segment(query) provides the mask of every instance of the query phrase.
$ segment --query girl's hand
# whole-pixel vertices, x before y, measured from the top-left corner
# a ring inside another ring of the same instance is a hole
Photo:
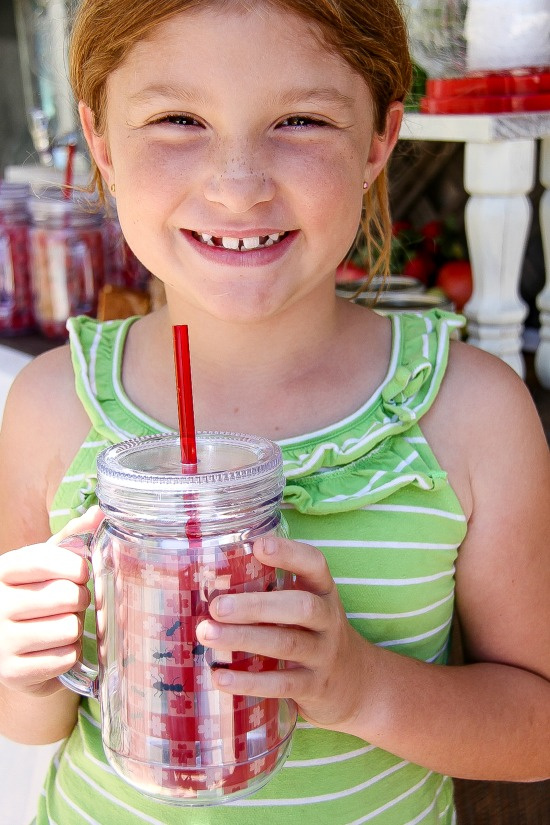
[[[316,726],[337,729],[347,728],[357,715],[364,699],[369,645],[351,626],[348,622],[334,582],[322,553],[313,546],[281,538],[269,537],[255,541],[254,554],[260,562],[296,574],[295,589],[269,592],[255,592],[215,597],[210,606],[211,620],[202,621],[197,628],[197,638],[201,643],[218,651],[242,651],[284,660],[284,669],[257,673],[218,669],[213,672],[213,683],[218,689],[234,694],[293,698],[302,717]]]
[[[98,507],[94,507],[81,517],[68,523],[64,529],[44,543],[32,545],[7,552],[0,557],[0,682],[9,689],[37,696],[50,695],[64,688],[56,677],[73,666],[79,655],[83,623],[81,615],[91,600],[86,584],[89,575],[87,562],[69,547],[83,544],[82,540],[67,538],[73,534],[95,531],[103,517]],[[65,546],[59,546],[65,540]]]

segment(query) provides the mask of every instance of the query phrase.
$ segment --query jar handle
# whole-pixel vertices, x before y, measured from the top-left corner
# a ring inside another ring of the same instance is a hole
[[[58,680],[67,688],[83,696],[91,698],[99,698],[99,672],[86,665],[79,659],[72,668],[65,673],[58,676]],[[91,563],[91,543],[96,533],[90,532],[72,535],[62,540],[58,546],[67,548]]]

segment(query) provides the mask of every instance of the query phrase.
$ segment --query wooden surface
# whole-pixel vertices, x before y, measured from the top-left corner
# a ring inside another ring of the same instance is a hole
[[[475,781],[455,780],[455,795],[457,811],[457,825],[550,825],[550,781],[530,783],[481,782]],[[517,759],[521,759],[520,753]]]

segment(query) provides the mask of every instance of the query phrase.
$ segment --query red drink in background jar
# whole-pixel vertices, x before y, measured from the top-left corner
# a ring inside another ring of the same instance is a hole
[[[0,335],[8,336],[26,333],[34,327],[34,320],[28,250],[29,215],[27,209],[27,201],[30,190],[26,185],[2,182],[0,184]]]
[[[97,308],[98,292],[105,282],[106,256],[105,216],[94,204],[76,199],[64,199],[60,192],[47,191],[41,196],[30,199],[28,203],[31,217],[31,226],[29,231],[30,263],[34,312],[37,324],[46,337],[65,339],[67,335],[65,325],[70,316],[82,314],[95,315]]]

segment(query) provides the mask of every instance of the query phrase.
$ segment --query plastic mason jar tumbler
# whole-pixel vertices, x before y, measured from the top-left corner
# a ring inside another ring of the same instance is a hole
[[[274,590],[291,585],[290,576],[258,562],[251,551],[255,538],[272,533],[284,534],[279,509],[284,484],[280,449],[263,438],[227,433],[197,433],[198,472],[186,475],[177,436],[155,436],[123,442],[103,451],[97,459],[97,494],[105,518],[91,541],[86,538],[94,579],[98,658],[97,673],[80,662],[60,679],[67,688],[100,699],[103,743],[108,760],[117,773],[136,788],[162,801],[185,805],[209,805],[251,794],[261,787],[282,764],[289,750],[297,709],[291,700],[226,695],[212,687],[212,670],[220,667],[257,672],[280,668],[279,661],[245,652],[225,653],[198,643],[195,627],[209,615],[209,602],[219,594]]]

